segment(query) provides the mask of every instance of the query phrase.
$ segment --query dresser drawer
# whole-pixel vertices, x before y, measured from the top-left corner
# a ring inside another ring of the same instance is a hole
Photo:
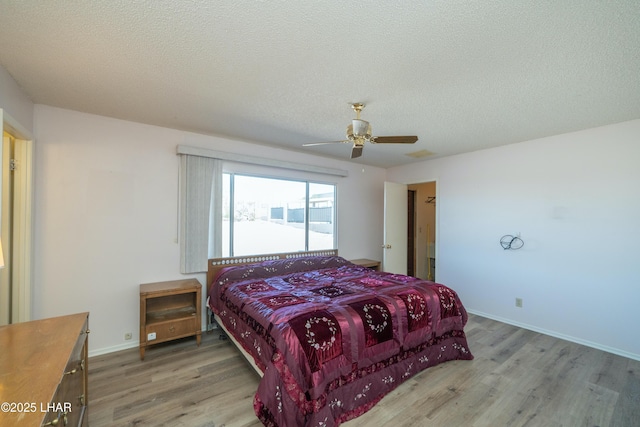
[[[46,406],[43,404],[40,410],[47,413],[43,426],[53,425],[64,426],[80,426],[85,425],[86,421],[85,411],[86,409],[86,399],[84,387],[84,363],[80,365],[76,365],[76,371],[71,370],[66,372],[56,391],[53,399]]]
[[[71,353],[55,395],[49,406],[49,418],[52,421],[59,418],[58,425],[67,426],[80,426],[86,423],[86,418],[85,413],[87,402],[87,377],[88,373],[87,358],[87,340],[88,322],[85,322],[77,340]]]
[[[81,346],[77,355],[71,358],[68,364],[58,389],[57,400],[54,399],[54,403],[58,405],[57,411],[62,407],[65,412],[70,406],[70,411],[66,414],[68,426],[78,426],[83,414],[84,409],[86,405],[86,391],[84,385],[86,370],[86,362],[82,355],[84,352],[84,346]]]

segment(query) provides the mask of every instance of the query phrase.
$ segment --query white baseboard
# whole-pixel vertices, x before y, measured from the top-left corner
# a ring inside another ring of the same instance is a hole
[[[101,348],[92,350],[90,347],[88,354],[89,357],[97,356],[110,353],[133,348],[139,348],[139,341],[132,341],[124,344],[108,347]]]
[[[128,349],[135,348],[139,348],[139,340],[135,340],[137,341],[132,341],[125,343],[113,346],[100,348],[98,349],[93,349],[89,348],[88,356],[90,357],[102,355]],[[207,332],[207,327],[206,323],[201,326],[201,332]]]
[[[586,340],[563,334],[554,331],[548,330],[531,325],[514,321],[512,320],[474,310],[466,309],[469,313],[501,322],[543,334],[590,347],[634,360],[640,361],[640,354],[635,354]]]

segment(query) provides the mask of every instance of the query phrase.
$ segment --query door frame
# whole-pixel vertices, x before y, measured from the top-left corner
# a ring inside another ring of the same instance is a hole
[[[425,184],[433,184],[435,197],[434,204],[434,229],[430,230],[427,224],[420,222],[420,218],[416,218],[416,225],[415,229],[416,233],[421,232],[425,234],[424,242],[428,245],[428,241],[429,235],[436,235],[433,241],[434,251],[433,257],[437,265],[438,259],[435,255],[437,253],[439,230],[439,206],[437,202],[438,190],[438,183],[437,179],[426,179],[409,184],[408,187],[424,185]],[[419,275],[425,276],[422,279],[435,280],[435,277],[429,278],[430,272],[429,270],[430,260],[427,260],[427,246],[421,249],[417,246],[421,244],[421,240],[416,234],[414,237],[416,257],[415,272]],[[422,206],[423,203],[428,203],[428,200],[418,199],[415,206]],[[437,271],[434,264],[434,271]],[[416,197],[422,197],[420,194]],[[416,216],[418,208],[416,208]]]
[[[11,279],[13,291],[11,323],[28,321],[32,319],[32,282],[33,226],[33,139],[29,131],[24,128],[4,110],[0,108],[0,133],[4,136],[5,131],[14,138],[16,145],[16,151],[15,156],[18,166],[14,173],[14,215],[12,252],[10,256],[11,262]],[[2,194],[2,177],[0,173],[0,201]],[[4,164],[2,157],[2,150],[0,150],[0,164]],[[2,213],[0,208],[0,222]]]
[[[439,189],[437,179],[425,179],[418,182],[412,182],[407,184],[401,183],[385,182],[385,198],[384,205],[385,212],[384,227],[385,225],[383,248],[387,245],[387,224],[386,217],[387,205],[386,188],[387,184],[404,185],[406,189],[406,193],[404,196],[404,214],[397,214],[398,216],[402,215],[403,221],[407,221],[408,217],[408,196],[410,186],[431,183],[435,186],[435,195],[437,200]],[[438,256],[435,256],[438,252],[439,243],[440,216],[439,211],[439,204],[435,202],[435,209],[434,228],[435,234],[433,242],[435,262],[434,269],[437,273]],[[421,251],[417,251],[420,240],[414,233],[414,250],[416,254],[415,270],[416,276],[421,274],[423,269],[428,276],[427,266],[428,264],[426,259],[422,262],[420,262]],[[419,218],[416,218],[415,232],[418,233],[421,228],[426,234],[426,229],[425,224],[421,224]],[[383,267],[384,271],[399,272],[385,267],[388,249],[383,249]],[[407,247],[409,228],[407,224],[404,225],[404,247]],[[423,202],[417,194],[416,207]],[[406,267],[408,257],[404,257],[404,264]],[[425,258],[427,250],[425,246],[424,251]],[[401,274],[407,274],[406,271]]]

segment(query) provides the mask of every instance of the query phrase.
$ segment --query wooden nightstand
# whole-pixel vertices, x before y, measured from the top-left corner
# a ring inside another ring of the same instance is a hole
[[[198,347],[201,341],[201,285],[197,279],[180,280],[144,284],[140,284],[140,359],[144,360],[145,351],[148,346],[159,343],[195,335]]]
[[[369,268],[375,271],[379,271],[380,267],[380,262],[378,261],[367,259],[353,259],[355,260],[350,260],[351,263]]]

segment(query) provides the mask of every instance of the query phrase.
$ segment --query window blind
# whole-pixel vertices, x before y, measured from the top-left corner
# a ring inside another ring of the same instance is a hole
[[[222,222],[220,205],[221,201],[222,169],[222,161],[214,158],[190,155],[181,155],[180,168],[180,265],[181,273],[194,273],[207,271],[207,261],[209,257],[216,257],[221,255],[221,238],[215,238],[220,232]],[[210,239],[210,235],[215,237]]]

